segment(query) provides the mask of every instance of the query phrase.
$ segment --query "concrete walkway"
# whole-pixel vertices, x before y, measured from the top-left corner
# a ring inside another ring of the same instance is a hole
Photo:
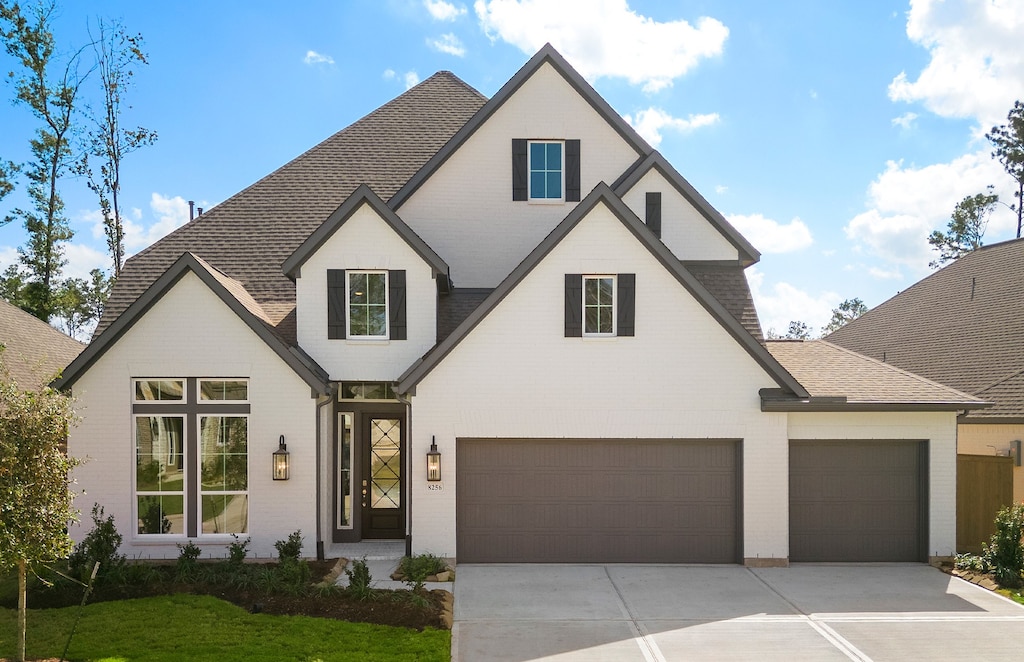
[[[1024,654],[1024,607],[928,566],[912,564],[832,565],[799,564],[789,568],[751,569],[738,566],[536,565],[462,565],[458,566],[452,648],[455,661],[593,661],[752,660],[760,662],[806,660],[1020,660]]]

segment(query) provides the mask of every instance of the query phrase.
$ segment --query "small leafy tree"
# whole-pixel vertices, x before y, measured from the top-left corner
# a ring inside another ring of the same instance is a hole
[[[112,515],[104,517],[104,508],[98,504],[94,504],[91,513],[93,528],[74,549],[68,560],[69,571],[83,581],[87,581],[95,563],[100,563],[98,578],[102,582],[108,577],[117,573],[126,563],[126,557],[119,552],[124,537],[118,532]]]
[[[983,554],[988,564],[992,569],[998,582],[1005,588],[1016,588],[1024,584],[1022,577],[1024,570],[1024,519],[1024,502],[1001,508],[995,519],[996,532],[992,535],[989,543],[983,545]]]
[[[992,187],[988,186],[988,193],[979,193],[972,196],[967,196],[957,204],[947,227],[947,234],[937,230],[928,235],[928,243],[939,252],[939,258],[929,263],[930,267],[937,268],[948,262],[953,261],[983,246],[982,239],[987,228],[988,218],[998,200],[998,195],[992,193]]]
[[[995,147],[992,157],[998,159],[1007,173],[1017,183],[1017,190],[1014,194],[1017,202],[1010,207],[1017,213],[1017,238],[1021,238],[1022,224],[1024,220],[1024,103],[1017,99],[1009,112],[1007,119],[1007,124],[995,127],[985,136]]]
[[[829,322],[822,330],[822,335],[827,335],[841,328],[850,322],[864,314],[868,309],[860,298],[846,299],[836,308],[832,310],[832,317]]]
[[[79,462],[66,454],[63,449],[69,427],[75,420],[70,397],[47,387],[39,391],[22,390],[11,378],[7,371],[0,369],[0,465],[0,569],[17,568],[19,578],[18,659],[25,660],[26,622],[26,578],[31,566],[67,557],[73,546],[67,531],[68,523],[77,519],[77,512],[74,508],[69,473]]]

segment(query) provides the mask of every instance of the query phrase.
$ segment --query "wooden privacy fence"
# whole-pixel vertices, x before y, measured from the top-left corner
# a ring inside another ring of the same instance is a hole
[[[1013,504],[1013,457],[978,455],[957,455],[957,552],[982,553],[982,542],[988,542],[994,531],[994,519],[1000,508]]]

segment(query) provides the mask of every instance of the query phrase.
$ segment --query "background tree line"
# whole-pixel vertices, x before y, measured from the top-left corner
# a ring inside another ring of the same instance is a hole
[[[83,46],[58,43],[52,29],[58,8],[56,0],[35,0],[30,4],[0,0],[0,41],[11,63],[7,78],[13,103],[26,109],[37,122],[36,130],[28,139],[31,157],[21,164],[0,157],[0,199],[23,187],[28,203],[11,210],[0,223],[22,222],[27,235],[24,245],[18,248],[19,259],[0,275],[0,296],[47,322],[53,322],[73,337],[99,318],[113,282],[119,276],[124,259],[124,228],[120,209],[122,164],[125,156],[156,141],[156,132],[141,127],[124,128],[121,113],[129,107],[125,100],[137,67],[147,63],[142,37],[128,32],[122,24],[99,17],[83,28]],[[73,238],[60,190],[72,178],[82,179],[96,196],[103,220],[111,264],[109,271],[93,269],[89,279],[64,278],[65,245]]]

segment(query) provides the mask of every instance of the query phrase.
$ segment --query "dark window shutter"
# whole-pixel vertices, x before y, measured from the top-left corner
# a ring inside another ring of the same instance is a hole
[[[389,332],[389,338],[393,340],[407,340],[406,303],[406,270],[391,270],[389,274],[389,305],[390,309]]]
[[[582,337],[582,327],[583,281],[582,274],[565,274],[565,337]]]
[[[565,140],[565,189],[566,201],[577,202],[581,200],[580,152],[580,140]]]
[[[328,339],[344,339],[346,335],[347,290],[345,270],[327,269],[328,330]]]
[[[617,276],[617,336],[635,336],[635,274],[625,273]]]
[[[662,200],[661,192],[646,192],[646,223],[649,229],[654,233],[656,237],[661,238],[661,222]]]
[[[528,198],[528,176],[527,139],[512,139],[512,169],[513,173],[512,190],[512,201],[526,201]]]

